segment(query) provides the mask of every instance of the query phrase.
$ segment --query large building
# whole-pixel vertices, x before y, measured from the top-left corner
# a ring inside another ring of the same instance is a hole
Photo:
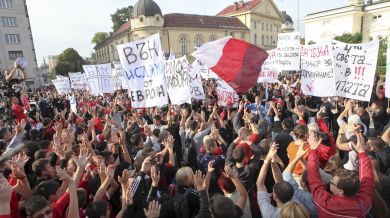
[[[384,0],[368,1],[360,0],[347,0],[346,6],[340,8],[336,8],[331,10],[323,11],[307,15],[304,21],[302,21],[305,25],[305,40],[306,44],[311,41],[316,42],[320,42],[338,35],[341,35],[345,32],[353,33],[360,32],[363,36],[363,43],[384,38],[389,34],[390,26],[390,0]]]
[[[4,70],[13,70],[15,60],[19,57],[23,57],[28,63],[25,69],[28,79],[25,84],[29,87],[34,85],[34,80],[33,69],[37,67],[34,47],[26,2],[26,0],[0,0],[0,15],[1,19],[0,28],[0,71],[3,76]],[[17,72],[16,77],[21,77],[21,72]]]
[[[171,49],[177,58],[186,55],[190,63],[196,59],[190,55],[195,51],[195,47],[201,47],[204,43],[216,40],[227,36],[231,36],[237,39],[249,42],[262,48],[268,50],[276,48],[277,42],[277,34],[282,32],[283,24],[287,16],[281,13],[275,4],[272,0],[254,0],[246,2],[242,1],[236,2],[224,9],[215,16],[176,13],[163,15],[159,6],[152,0],[139,0],[134,6],[131,19],[120,27],[116,32],[95,47],[97,62],[98,64],[107,63],[114,61],[119,61],[116,45],[130,42],[145,38],[155,34],[160,33],[162,44],[166,57],[168,57]],[[292,21],[289,17],[291,24],[292,28]]]

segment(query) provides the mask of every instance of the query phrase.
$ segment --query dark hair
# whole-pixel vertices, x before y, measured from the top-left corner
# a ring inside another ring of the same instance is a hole
[[[51,208],[51,206],[47,199],[46,200],[43,196],[37,195],[30,198],[30,199],[26,201],[25,205],[25,209],[28,217],[29,216],[32,217],[34,213],[43,209],[48,206]]]
[[[244,148],[244,147],[239,146],[241,147],[236,146],[238,147],[234,148],[233,153],[233,158],[236,162],[241,163],[246,157],[246,152]]]
[[[42,125],[45,126],[49,125],[51,123],[51,119],[49,118],[44,118],[42,121]]]
[[[305,138],[305,137],[308,132],[308,128],[307,126],[302,124],[297,124],[299,125],[295,126],[294,131],[293,129],[294,134],[298,139],[302,139]]]
[[[326,145],[330,144],[330,138],[328,134],[323,132],[318,132],[317,135],[317,140],[323,139],[322,140],[322,142],[320,142],[324,145]]]
[[[111,151],[101,151],[99,155],[105,158],[105,163],[107,160],[108,162],[110,157],[113,153]]]
[[[339,181],[336,187],[344,191],[344,197],[351,197],[355,195],[359,190],[361,186],[361,185],[358,174],[356,172],[345,169],[338,169],[337,171],[336,169],[334,176],[338,176],[339,177]]]
[[[389,213],[390,213],[388,207],[387,207],[385,202],[379,193],[375,188],[373,191],[373,197],[372,206],[368,213],[370,213],[372,217],[381,218],[387,218],[390,216]]]
[[[161,204],[160,217],[161,218],[167,218],[176,217],[175,205],[174,200],[170,195],[164,194],[166,195],[161,196],[158,200],[159,204]]]
[[[370,147],[374,148],[375,152],[376,151],[384,149],[384,143],[382,139],[375,137],[369,137],[367,142],[370,141],[368,144]]]
[[[152,131],[152,132],[155,137],[159,137],[160,133],[161,133],[160,129],[157,128]]]
[[[0,150],[4,150],[6,149],[6,142],[4,141],[0,141]],[[2,155],[2,152],[0,151],[0,155]]]
[[[142,156],[148,156],[149,153],[155,150],[151,147],[144,147],[142,150]]]
[[[104,151],[107,147],[107,142],[105,141],[101,141],[96,144],[96,149],[100,152]]]
[[[212,214],[215,218],[234,218],[235,216],[235,205],[234,203],[231,199],[226,197],[219,194],[215,194],[210,200],[210,210]]]
[[[155,115],[153,118],[154,120],[161,121],[161,116],[159,115]]]
[[[0,139],[3,139],[4,136],[7,132],[7,128],[6,127],[2,127],[1,129],[0,127]]]
[[[111,139],[111,131],[106,131],[108,132],[103,132],[102,134],[103,138],[107,141],[107,140]]]
[[[285,127],[286,129],[290,129],[293,128],[293,123],[290,118],[285,118],[282,123]]]
[[[49,164],[49,160],[45,159],[37,159],[39,160],[35,160],[32,165],[32,169],[35,174],[39,177],[40,176],[42,176],[42,171],[45,171],[46,169],[46,165]]]
[[[107,201],[103,200],[97,200],[99,201],[94,201],[88,204],[86,211],[89,218],[100,218],[101,216],[105,217],[108,209],[108,205]]]
[[[342,161],[340,157],[336,154],[329,158],[325,167],[323,170],[327,173],[333,175],[334,171],[342,168]]]
[[[191,131],[195,131],[197,128],[197,122],[194,120],[190,120],[188,124]]]
[[[95,195],[101,185],[101,178],[99,176],[95,176],[97,177],[94,177],[90,180],[88,184],[88,188],[91,194]]]
[[[56,193],[59,189],[60,188],[60,184],[57,182],[50,180],[46,180],[48,181],[44,181],[39,184],[36,189],[36,195],[39,195],[44,197],[48,200],[51,195],[56,195]]]
[[[39,144],[40,149],[48,149],[50,145],[51,142],[48,140],[42,140],[44,141],[40,141],[40,146]]]
[[[310,189],[309,182],[307,176],[307,168],[305,169],[303,169],[301,179],[302,182],[306,184],[306,187],[310,190],[308,191],[312,191]]]
[[[234,192],[236,189],[236,187],[230,178],[227,177],[222,174],[220,178],[218,180],[218,184],[220,188],[226,191],[226,193],[230,194]]]
[[[258,145],[258,146],[261,150],[261,154],[262,156],[266,156],[268,153],[270,149],[270,145],[265,141],[261,141]]]
[[[88,196],[87,191],[83,188],[78,188],[76,192],[77,192],[78,202],[79,209],[80,208],[82,208],[86,202]]]
[[[142,135],[139,133],[134,134],[132,135],[130,140],[134,147],[138,147],[140,141],[142,141]]]
[[[103,111],[98,111],[97,114],[98,119],[99,118],[105,115],[105,112]]]
[[[43,159],[47,156],[45,155],[49,152],[46,150],[39,150],[35,152],[34,156],[35,160],[42,159]]]
[[[32,139],[36,139],[39,138],[39,131],[36,129],[31,129],[29,133],[29,134]]]
[[[274,186],[274,193],[277,194],[277,198],[284,204],[291,200],[294,194],[294,189],[291,184],[285,181],[278,181]]]

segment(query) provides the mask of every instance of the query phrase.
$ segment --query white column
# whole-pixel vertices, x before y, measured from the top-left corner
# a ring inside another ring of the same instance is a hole
[[[259,47],[259,45],[262,46],[261,41],[261,35],[262,31],[261,30],[262,26],[260,25],[262,25],[260,20],[257,21],[259,25],[258,26],[257,30],[258,34],[257,32],[258,43],[259,41],[258,45]]]

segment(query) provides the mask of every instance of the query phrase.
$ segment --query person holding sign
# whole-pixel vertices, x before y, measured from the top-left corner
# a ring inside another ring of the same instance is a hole
[[[271,116],[272,135],[272,139],[273,141],[275,140],[275,136],[282,132],[283,130],[282,125],[282,121],[286,118],[288,117],[285,110],[283,109],[284,105],[284,101],[280,100],[281,101],[277,101],[277,105],[275,107],[275,103],[272,101],[269,102],[270,107],[267,113],[267,116]]]

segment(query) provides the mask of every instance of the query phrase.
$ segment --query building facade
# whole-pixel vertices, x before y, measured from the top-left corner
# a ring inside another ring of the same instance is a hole
[[[48,62],[49,72],[53,72],[52,71],[57,65],[57,59],[58,55],[49,55],[47,58]]]
[[[172,50],[177,58],[186,55],[190,63],[196,59],[190,55],[195,51],[195,47],[201,47],[204,43],[217,40],[224,37],[229,36],[245,41],[249,42],[262,48],[268,50],[276,48],[277,42],[277,34],[282,31],[282,23],[285,19],[272,0],[254,0],[246,2],[241,1],[227,7],[215,16],[176,13],[163,15],[159,6],[152,0],[139,0],[134,6],[131,19],[120,27],[116,32],[94,48],[96,52],[97,64],[110,63],[114,61],[119,61],[118,53],[116,49],[116,45],[130,42],[145,38],[155,34],[160,33],[163,50],[167,58]]]
[[[320,42],[338,35],[341,35],[345,32],[353,33],[360,32],[363,36],[363,43],[384,38],[389,34],[390,26],[390,0],[378,0],[374,1],[354,0],[347,0],[346,6],[326,11],[310,14],[306,16],[304,21],[302,21],[305,25],[305,39],[306,45],[309,41]]]
[[[26,2],[26,0],[0,0],[0,15],[1,19],[0,28],[0,71],[2,75],[5,70],[13,70],[15,60],[19,57],[23,57],[28,63],[25,69],[28,79],[26,82],[27,86],[34,86],[33,69],[37,67],[34,47]],[[22,72],[17,72],[15,77],[20,77]]]

